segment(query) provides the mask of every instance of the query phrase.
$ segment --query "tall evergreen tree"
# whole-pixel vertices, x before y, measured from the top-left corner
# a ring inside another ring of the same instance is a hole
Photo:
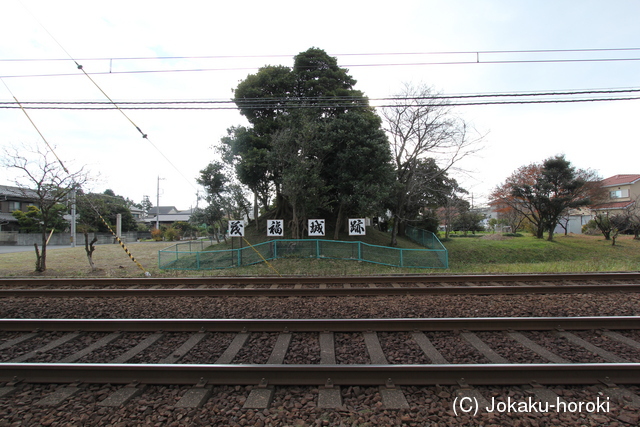
[[[233,163],[239,180],[250,188],[266,209],[270,194],[275,193],[276,199],[274,216],[293,218],[296,231],[300,221],[313,212],[322,212],[336,219],[338,228],[344,214],[367,215],[379,209],[390,185],[391,159],[388,143],[379,119],[362,93],[353,88],[356,82],[345,69],[339,67],[336,59],[317,48],[312,48],[295,56],[293,67],[271,66],[264,67],[240,83],[234,93],[234,101],[251,126],[230,128],[228,136],[222,139],[224,159]]]

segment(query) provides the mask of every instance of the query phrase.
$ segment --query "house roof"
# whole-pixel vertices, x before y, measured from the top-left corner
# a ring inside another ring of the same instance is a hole
[[[592,207],[593,210],[615,210],[626,209],[631,206],[636,202],[634,201],[621,201],[619,202],[615,202],[602,204],[595,206]]]
[[[191,214],[179,213],[174,214],[161,214],[157,217],[155,216],[144,218],[143,222],[150,223],[155,223],[156,221],[163,222],[172,222],[181,221],[188,222],[190,218]]]
[[[10,213],[0,213],[0,224],[6,224],[10,222],[18,222],[16,218]]]
[[[178,213],[178,210],[174,207],[176,206],[160,206],[156,207],[153,207],[149,209],[148,214],[151,215],[155,215],[159,213],[161,215]]]
[[[640,181],[640,174],[624,174],[620,175],[617,175],[607,178],[602,181],[602,186],[605,187],[624,185],[633,184]]]
[[[30,189],[23,188],[12,186],[0,185],[0,197],[3,196],[2,199],[9,198],[15,198],[31,200],[33,199],[37,199],[38,197],[35,191]]]

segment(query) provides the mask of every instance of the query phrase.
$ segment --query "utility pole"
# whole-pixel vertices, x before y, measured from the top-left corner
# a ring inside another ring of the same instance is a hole
[[[76,191],[77,190],[73,189],[70,194],[71,208],[71,220],[70,241],[71,248],[76,247],[76,219],[77,221],[76,214]]]
[[[157,182],[157,197],[156,216],[156,229],[159,230],[159,217],[160,211],[159,213],[160,202],[159,204],[160,198],[160,181],[161,179],[158,175]]]

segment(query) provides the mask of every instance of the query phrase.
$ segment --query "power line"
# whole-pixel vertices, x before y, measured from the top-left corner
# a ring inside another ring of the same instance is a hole
[[[459,102],[447,104],[447,106],[471,106],[494,105],[525,104],[577,103],[584,102],[625,101],[640,100],[640,96],[635,97],[616,97],[606,98],[572,99],[532,100],[515,100],[493,101],[471,102]],[[159,107],[148,106],[144,107],[120,107],[124,110],[235,110],[239,107],[233,106],[167,106]],[[104,110],[112,111],[116,107],[83,107],[53,106],[37,106],[35,107],[24,107],[27,109],[50,110],[66,110],[70,111],[87,110],[101,111]],[[287,108],[292,109],[333,108],[353,108],[358,106],[351,104],[323,104],[319,105],[291,105],[280,107],[283,109]],[[257,109],[271,109],[275,107],[265,105],[253,105],[246,108]],[[382,104],[371,106],[376,108],[393,107],[398,106],[398,104]],[[433,105],[428,103],[414,103],[413,106],[420,107],[427,107]],[[5,109],[20,108],[15,106],[8,106],[0,105],[0,109]]]
[[[113,106],[116,109],[133,125],[142,136],[142,138],[146,139],[158,152],[189,184],[192,188],[197,189],[173,163],[148,137],[148,135],[143,132],[140,127],[135,124],[134,122],[112,99],[90,76],[84,69],[84,67],[77,62],[70,54],[57,40],[24,4],[23,5],[25,8],[33,18],[51,38],[67,55],[70,60],[74,62],[76,66],[94,85],[109,101]]]
[[[519,60],[497,61],[461,61],[439,62],[394,63],[366,64],[353,64],[341,65],[341,68],[370,67],[392,67],[415,66],[448,65],[477,65],[504,64],[559,63],[607,62],[619,62],[621,61],[634,62],[640,61],[640,57],[636,58],[598,59],[567,59],[545,60]],[[244,71],[255,71],[262,67],[254,66],[256,67],[230,67],[178,69],[156,69],[117,71],[95,71],[87,74],[94,75],[114,75],[145,74],[205,72]],[[19,74],[0,76],[0,78],[7,78],[64,77],[78,75],[73,73],[52,73],[48,74]]]
[[[353,95],[347,96],[329,96],[281,97],[262,97],[242,98],[241,102],[260,101],[287,101],[300,100],[301,102],[335,100],[361,100],[365,99],[372,100],[394,100],[439,99],[475,98],[490,97],[514,97],[547,96],[602,94],[633,93],[640,93],[640,88],[596,88],[592,89],[551,90],[535,91],[530,91],[457,94],[441,94],[437,93],[429,96],[396,96],[377,98],[373,98]],[[118,105],[131,104],[189,104],[200,103],[205,104],[234,102],[234,100],[227,98],[223,99],[181,100],[151,100],[137,101],[117,100]],[[110,104],[114,101],[102,101],[88,100],[86,101],[29,101],[24,103],[35,104]]]
[[[64,171],[69,175],[69,171],[66,167],[53,148],[49,143],[27,112],[23,106],[18,100],[8,86],[4,81],[5,80],[0,79],[8,91],[14,99],[17,106],[21,109],[32,125],[38,133],[49,149],[53,154],[61,166]]]
[[[341,68],[382,67],[414,67],[444,65],[537,64],[602,62],[635,62],[640,61],[640,57],[622,57],[610,58],[604,57],[581,58],[515,59],[484,59],[488,55],[556,53],[612,52],[631,52],[640,51],[640,48],[618,48],[618,49],[534,50],[490,51],[431,52],[422,53],[350,54],[341,54],[341,56],[399,56],[406,55],[410,56],[425,55],[464,55],[472,57],[464,60],[410,62],[364,63],[340,64]],[[239,56],[186,56],[164,57],[112,58],[87,58],[86,61],[109,61],[109,71],[92,71],[90,75],[115,75],[138,74],[202,72],[248,71],[254,71],[264,66],[229,66],[159,69],[146,69],[112,70],[113,62],[160,60],[207,60],[285,57],[289,58],[293,55],[255,55]],[[0,76],[4,78],[64,77],[78,75],[69,73],[48,73],[46,74],[19,74]],[[67,61],[71,59],[6,59],[3,61],[22,62],[53,61]]]
[[[640,51],[640,47],[622,47],[618,48],[596,48],[574,49],[539,49],[517,50],[481,50],[447,51],[409,52],[387,52],[355,53],[329,53],[330,56],[337,57],[353,57],[392,56],[416,56],[455,55],[514,54],[564,53],[627,52]],[[255,54],[253,55],[202,55],[180,56],[150,56],[128,57],[94,57],[76,58],[77,61],[107,61],[111,60],[124,61],[132,60],[136,61],[147,60],[188,60],[211,59],[253,59],[276,58],[291,58],[296,55],[290,54]],[[35,62],[68,61],[73,59],[65,58],[3,58],[0,62]]]
[[[553,91],[496,93],[458,94],[438,94],[420,97],[407,97],[401,96],[377,98],[370,98],[353,96],[335,97],[310,97],[290,98],[278,97],[256,98],[245,98],[236,101],[229,99],[148,101],[72,101],[22,101],[22,108],[37,109],[82,110],[111,110],[115,108],[122,110],[225,110],[242,108],[257,109],[313,108],[349,108],[370,106],[379,107],[393,106],[404,103],[417,106],[431,105],[438,101],[444,101],[444,105],[459,106],[512,104],[545,103],[589,102],[632,100],[640,99],[640,88],[621,88],[617,89],[596,89]],[[15,102],[0,102],[0,108],[18,108]]]

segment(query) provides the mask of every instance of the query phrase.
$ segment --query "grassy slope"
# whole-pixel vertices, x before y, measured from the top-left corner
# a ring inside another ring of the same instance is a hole
[[[616,246],[612,246],[610,241],[605,241],[602,236],[568,235],[556,235],[553,241],[541,240],[530,236],[492,240],[488,238],[456,238],[444,243],[449,251],[449,262],[452,272],[503,272],[507,273],[526,272],[567,272],[590,271],[636,271],[640,269],[640,241],[633,240],[631,235],[618,238]]]

